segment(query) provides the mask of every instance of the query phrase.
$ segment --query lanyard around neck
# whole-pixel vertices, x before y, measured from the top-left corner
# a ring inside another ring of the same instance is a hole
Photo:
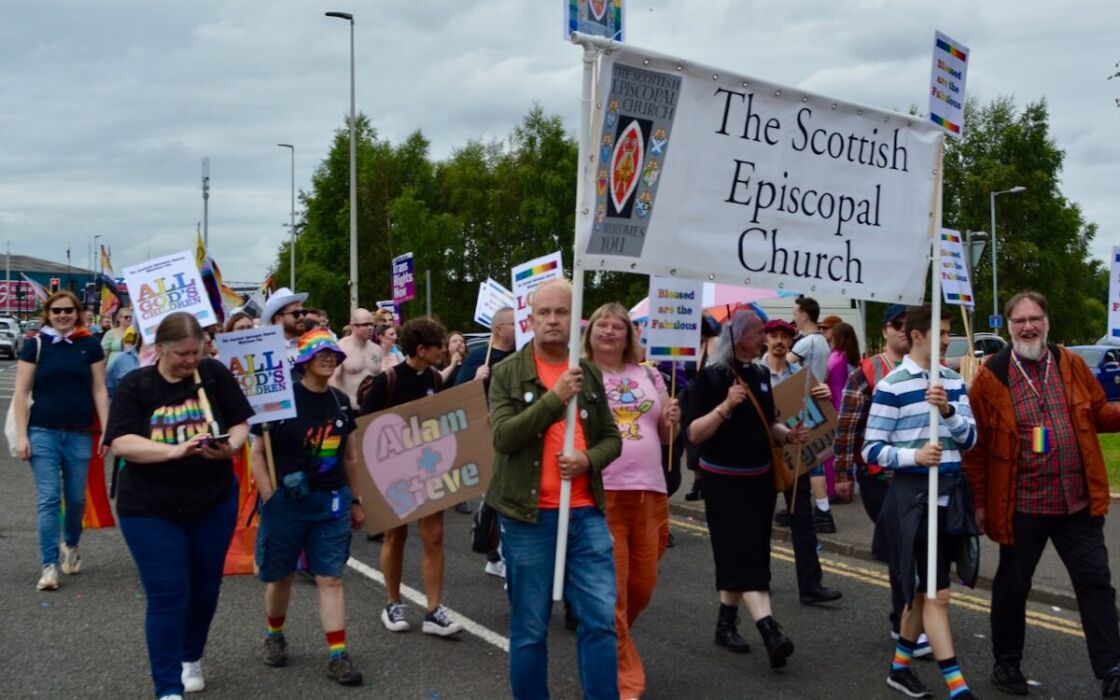
[[[1026,371],[1019,358],[1017,353],[1013,351],[1012,358],[1016,366],[1029,387],[1041,401],[1044,399],[1043,395],[1049,376],[1052,363],[1052,355],[1047,351],[1046,369],[1041,381],[1041,389],[1035,386],[1035,383]]]

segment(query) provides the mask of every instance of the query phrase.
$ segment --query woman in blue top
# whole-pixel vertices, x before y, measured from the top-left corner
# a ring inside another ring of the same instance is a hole
[[[24,345],[18,362],[13,402],[17,433],[17,457],[30,461],[36,484],[38,529],[42,567],[38,590],[54,590],[58,588],[60,562],[59,511],[64,491],[66,503],[63,543],[61,547],[61,570],[67,574],[77,574],[80,567],[78,545],[82,530],[88,467],[91,455],[95,411],[102,427],[106,424],[108,412],[104,354],[98,341],[85,326],[78,298],[68,290],[51,294],[44,305],[41,333],[35,340]]]

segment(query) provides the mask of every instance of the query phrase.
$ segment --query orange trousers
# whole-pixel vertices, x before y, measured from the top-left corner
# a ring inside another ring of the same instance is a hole
[[[615,614],[619,667],[619,689],[621,699],[641,697],[645,687],[644,669],[629,631],[639,615],[649,605],[656,582],[658,563],[667,546],[669,532],[667,498],[665,494],[648,491],[607,491],[607,522],[613,541],[617,591]]]

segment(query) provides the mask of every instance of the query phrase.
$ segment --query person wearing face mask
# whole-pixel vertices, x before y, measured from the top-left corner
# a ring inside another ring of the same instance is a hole
[[[145,631],[156,698],[180,698],[184,692],[198,692],[206,687],[200,666],[211,621],[217,606],[225,557],[235,525],[239,492],[231,458],[245,444],[253,411],[234,376],[219,362],[203,355],[203,330],[194,315],[176,311],[162,319],[154,336],[158,362],[125,375],[115,393],[103,441],[126,463],[119,477],[117,507],[121,531],[136,564],[147,599]]]
[[[55,590],[59,584],[59,569],[66,574],[78,574],[81,562],[78,546],[82,530],[88,467],[93,448],[92,428],[95,412],[103,427],[108,416],[108,401],[105,380],[105,363],[102,348],[84,323],[78,298],[68,290],[50,294],[45,302],[40,335],[23,345],[17,365],[12,404],[16,427],[15,457],[30,462],[36,485],[38,533],[42,566],[37,590]],[[63,541],[60,547],[60,510],[64,494],[66,503]],[[35,400],[28,410],[33,391]]]
[[[1012,344],[995,355],[980,369],[969,390],[980,436],[976,449],[965,457],[965,466],[976,501],[976,519],[981,532],[1000,545],[999,565],[992,585],[991,636],[994,661],[991,682],[1003,692],[1026,696],[1029,686],[1019,666],[1024,652],[1026,604],[1033,574],[1048,541],[1052,541],[1073,582],[1093,672],[1101,680],[1103,697],[1120,697],[1120,634],[1103,528],[1110,501],[1109,483],[1097,433],[1120,431],[1120,406],[1107,403],[1102,388],[1083,360],[1073,352],[1048,342],[1049,320],[1047,298],[1029,290],[1012,296],[1005,308]]]

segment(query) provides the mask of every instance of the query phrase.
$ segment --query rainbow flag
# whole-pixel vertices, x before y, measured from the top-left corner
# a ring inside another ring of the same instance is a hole
[[[113,314],[122,304],[121,295],[114,282],[110,284],[105,283],[105,279],[111,282],[115,278],[110,258],[110,253],[103,244],[100,248],[102,286],[101,291],[101,299],[99,315],[104,316]]]
[[[558,262],[554,260],[520,271],[515,278],[515,282],[546,273],[557,268]]]
[[[222,281],[220,269],[215,260],[209,254],[202,239],[201,230],[196,230],[196,265],[202,278],[208,297],[219,323],[223,323],[226,316],[232,309],[241,305],[243,301],[241,296],[225,285]]]
[[[20,273],[23,280],[31,286],[36,297],[40,303],[44,303],[49,295],[46,289],[41,284],[30,278],[24,273]]]

